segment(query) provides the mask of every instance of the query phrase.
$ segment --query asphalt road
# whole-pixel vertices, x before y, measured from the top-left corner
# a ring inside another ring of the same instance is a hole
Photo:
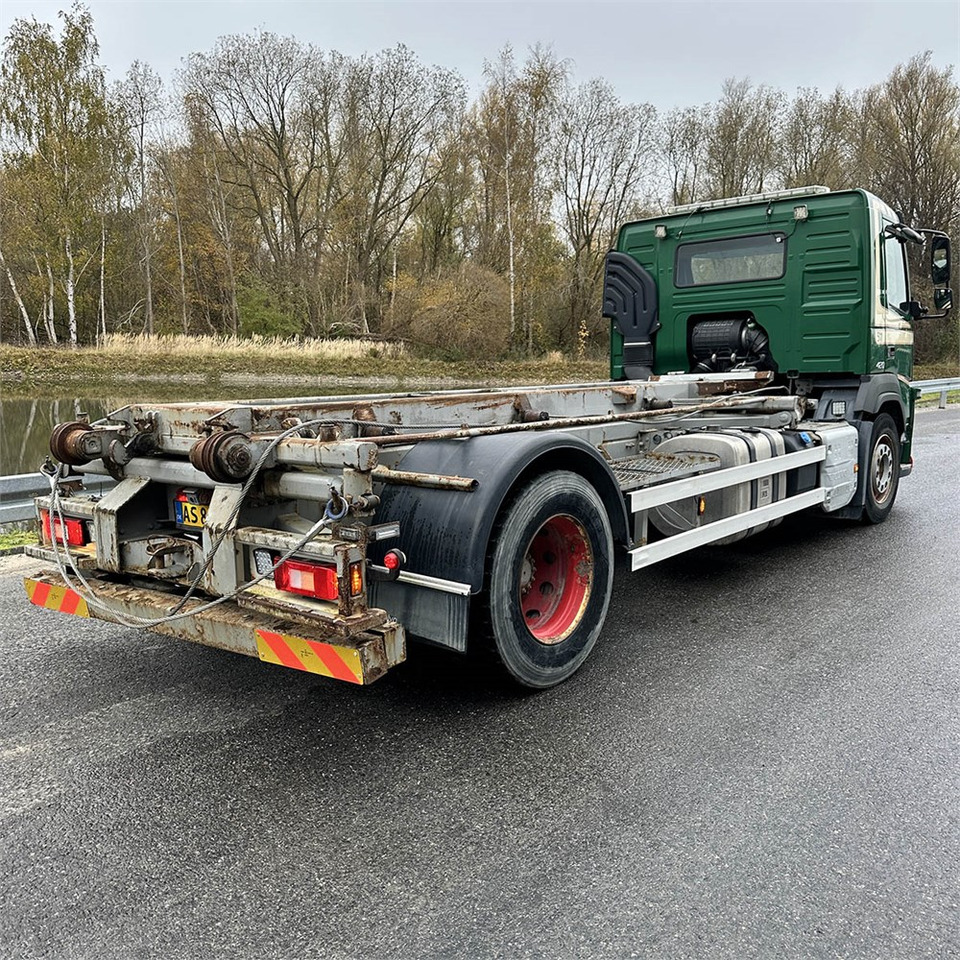
[[[960,955],[960,638],[957,624],[960,527],[960,408],[920,414],[914,476],[903,483],[895,512],[882,528],[864,528],[808,519],[727,548],[706,549],[633,575],[621,563],[609,626],[583,671],[562,687],[534,696],[509,695],[459,657],[422,649],[380,683],[363,690],[156,636],[31,608],[18,585],[23,561],[4,561],[0,581],[0,955],[5,957],[178,958],[954,957]]]

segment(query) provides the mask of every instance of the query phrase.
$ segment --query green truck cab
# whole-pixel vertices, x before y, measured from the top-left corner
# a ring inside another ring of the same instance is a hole
[[[908,382],[913,370],[913,323],[931,314],[912,295],[905,244],[928,245],[935,309],[949,310],[950,243],[940,231],[910,228],[883,200],[861,189],[834,191],[815,186],[669,208],[665,215],[629,223],[620,228],[616,250],[608,256],[603,312],[612,320],[611,379],[642,379],[680,373],[716,373],[731,370],[774,371],[776,385],[790,393],[818,401],[817,419],[845,419],[869,434],[879,417],[890,416],[898,433],[900,476],[910,471],[915,395]]]

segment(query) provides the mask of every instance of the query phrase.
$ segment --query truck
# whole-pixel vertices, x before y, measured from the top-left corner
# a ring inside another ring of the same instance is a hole
[[[868,524],[884,522],[914,461],[913,325],[931,314],[913,294],[906,250],[913,244],[929,267],[934,308],[942,317],[952,306],[950,240],[943,232],[906,225],[894,209],[866,190],[807,187],[685,205],[623,226],[605,264],[602,313],[610,322],[610,380],[597,383],[226,402],[133,404],[92,423],[82,419],[56,425],[44,467],[51,491],[36,500],[41,542],[27,550],[44,568],[24,581],[33,605],[139,627],[347,682],[370,684],[408,657],[407,638],[489,658],[514,683],[536,691],[565,681],[582,665],[603,630],[613,587],[615,550],[626,550],[633,571],[700,546],[730,544],[804,510]],[[117,481],[102,497],[83,492],[90,476]]]

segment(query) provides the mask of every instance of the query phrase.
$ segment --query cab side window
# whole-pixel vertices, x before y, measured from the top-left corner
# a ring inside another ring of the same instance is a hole
[[[908,290],[905,253],[902,243],[892,236],[884,235],[883,242],[883,273],[882,302],[888,307],[900,310],[901,305],[908,300]]]

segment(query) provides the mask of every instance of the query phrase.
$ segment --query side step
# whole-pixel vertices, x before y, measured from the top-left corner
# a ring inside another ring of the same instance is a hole
[[[668,454],[649,453],[641,455],[614,460],[609,465],[617,479],[622,491],[626,492],[698,475],[721,468],[721,458],[712,454]]]

